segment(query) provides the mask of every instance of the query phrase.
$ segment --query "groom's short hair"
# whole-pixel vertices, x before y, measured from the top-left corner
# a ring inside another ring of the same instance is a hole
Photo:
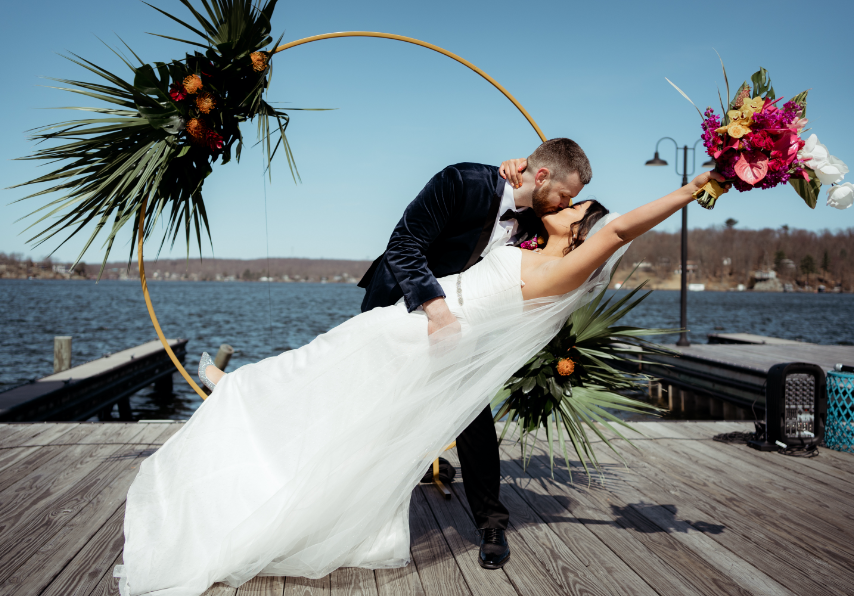
[[[578,174],[582,184],[587,185],[592,177],[592,170],[588,158],[580,146],[569,138],[555,138],[542,143],[527,159],[527,169],[534,171],[542,167],[546,167],[556,179],[562,179],[574,172]]]

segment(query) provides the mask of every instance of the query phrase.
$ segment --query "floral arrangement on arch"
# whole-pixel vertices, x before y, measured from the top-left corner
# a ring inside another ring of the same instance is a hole
[[[556,438],[571,475],[567,445],[571,444],[585,470],[589,472],[588,461],[598,469],[599,465],[584,426],[588,427],[607,445],[619,455],[597,424],[601,424],[625,439],[614,425],[631,429],[630,425],[614,414],[615,410],[655,414],[663,411],[651,404],[628,397],[624,393],[640,392],[650,379],[646,375],[626,372],[637,369],[636,358],[643,353],[672,353],[665,348],[646,340],[645,336],[679,332],[675,329],[649,329],[620,325],[619,321],[645,299],[650,292],[636,296],[644,286],[644,282],[612,303],[615,297],[605,298],[605,289],[587,305],[574,311],[558,334],[539,352],[509,378],[491,402],[495,423],[504,420],[505,424],[498,442],[503,440],[514,422],[522,448],[523,468],[528,464],[540,429],[544,429],[552,468],[554,464],[554,443]]]
[[[134,74],[131,82],[78,56],[66,58],[101,78],[97,83],[53,78],[66,86],[57,88],[113,105],[65,108],[85,112],[87,117],[37,128],[32,140],[60,142],[59,146],[48,146],[23,159],[61,163],[54,171],[16,186],[46,183],[54,185],[18,200],[30,199],[58,191],[63,195],[38,207],[30,216],[45,213],[29,227],[50,220],[47,226],[28,240],[37,246],[61,232],[67,233],[60,246],[92,222],[95,227],[78,258],[78,262],[102,229],[108,229],[102,272],[119,229],[130,223],[137,234],[141,206],[148,201],[144,235],[149,238],[161,216],[167,219],[161,246],[171,237],[172,245],[183,231],[189,256],[190,239],[194,232],[201,250],[202,229],[210,237],[202,188],[215,163],[228,164],[233,153],[239,162],[243,141],[240,124],[258,118],[257,132],[268,170],[276,151],[282,147],[295,180],[298,175],[285,132],[290,117],[264,99],[272,73],[272,50],[263,49],[272,43],[270,18],[278,0],[201,0],[202,8],[198,11],[189,0],[178,0],[189,10],[196,22],[192,25],[158,8],[153,8],[199,36],[198,41],[153,34],[200,48],[175,61],[146,64],[128,47],[138,65],[113,50]],[[275,130],[280,134],[274,144],[270,141]]]
[[[849,169],[841,160],[831,155],[814,133],[805,140],[801,138],[806,126],[807,90],[784,102],[776,95],[766,70],[762,68],[751,76],[751,84],[744,81],[730,101],[728,80],[724,69],[728,100],[726,109],[721,98],[721,114],[717,114],[711,106],[702,114],[702,138],[707,154],[715,160],[717,171],[740,192],[774,187],[789,182],[810,208],[814,208],[822,185],[829,185],[827,205],[841,209],[850,207],[854,201],[854,184],[841,182]],[[712,209],[722,190],[720,184],[713,180],[693,195],[704,208]],[[687,100],[691,99],[667,79]]]

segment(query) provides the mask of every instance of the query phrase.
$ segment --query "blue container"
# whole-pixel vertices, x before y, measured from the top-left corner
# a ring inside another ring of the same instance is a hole
[[[854,453],[854,373],[828,371],[826,380],[827,394],[827,419],[825,437],[825,443],[830,449]]]

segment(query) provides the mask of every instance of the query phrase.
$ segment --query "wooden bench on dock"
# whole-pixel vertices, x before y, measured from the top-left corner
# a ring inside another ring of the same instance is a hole
[[[631,435],[640,451],[618,444],[629,465],[626,469],[598,439],[593,445],[604,472],[589,479],[576,462],[571,469],[573,484],[563,463],[557,466],[552,480],[545,452],[540,448],[524,472],[519,447],[506,441],[501,448],[502,500],[510,511],[511,559],[503,570],[487,571],[477,565],[477,536],[460,481],[451,483],[454,498],[447,500],[431,485],[421,485],[414,491],[410,512],[412,562],[407,568],[386,570],[340,569],[321,579],[258,577],[236,589],[217,583],[205,596],[405,596],[560,596],[579,593],[594,596],[851,595],[854,584],[854,517],[850,505],[854,492],[854,455],[822,449],[817,459],[799,459],[711,441],[717,433],[748,430],[745,423],[634,423],[646,436]],[[182,424],[104,423],[41,423],[37,424],[0,424],[0,592],[5,596],[98,596],[118,593],[111,569],[122,561],[124,498],[141,462],[180,428]],[[455,449],[446,454],[456,464]]]
[[[159,390],[171,392],[172,378],[175,368],[160,342],[155,340],[51,375],[0,393],[0,422],[35,421],[79,421],[88,419],[118,403],[121,417],[130,421],[131,415],[127,398],[152,383],[160,385]],[[168,341],[179,360],[183,362],[186,351],[187,339],[173,339]]]

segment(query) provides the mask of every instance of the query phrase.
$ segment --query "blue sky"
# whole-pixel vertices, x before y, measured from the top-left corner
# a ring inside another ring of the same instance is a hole
[[[674,190],[681,181],[671,168],[644,168],[658,139],[667,135],[691,146],[700,134],[700,119],[692,107],[664,80],[670,77],[701,107],[715,104],[723,79],[715,49],[722,54],[734,88],[761,65],[769,70],[778,95],[790,96],[811,87],[808,112],[813,130],[835,155],[854,166],[854,123],[851,110],[854,87],[854,52],[847,32],[854,10],[851,2],[827,2],[812,10],[802,2],[741,2],[727,9],[721,4],[686,2],[478,2],[434,0],[428,3],[315,1],[296,3],[281,0],[273,19],[274,38],[284,31],[284,42],[320,33],[351,30],[392,32],[428,41],[463,56],[496,78],[522,103],[549,137],[567,136],[581,143],[591,160],[595,176],[581,197],[594,196],[619,213]],[[345,39],[308,44],[277,55],[269,99],[295,107],[338,108],[329,112],[293,112],[288,133],[303,181],[295,186],[282,158],[274,165],[273,182],[266,185],[270,256],[365,259],[379,255],[403,209],[434,172],[462,160],[492,163],[529,154],[540,142],[531,127],[503,96],[464,66],[422,48],[387,40]],[[46,1],[5,6],[0,45],[4,57],[0,95],[0,179],[4,188],[40,174],[34,162],[10,161],[33,150],[24,130],[66,118],[70,113],[37,108],[91,104],[88,100],[45,87],[39,76],[94,80],[87,72],[57,55],[72,51],[125,77],[130,73],[96,38],[118,46],[117,33],[147,62],[182,57],[183,45],[144,34],[148,31],[184,36],[182,29],[138,0]],[[204,187],[216,257],[254,258],[266,255],[264,191],[260,150],[246,151],[240,163],[217,166]],[[814,230],[847,228],[854,225],[854,208],[842,212],[824,206],[824,194],[816,210],[809,210],[788,186],[771,190],[727,195],[712,212],[691,206],[690,227],[707,227],[733,217],[745,228],[790,226]],[[45,256],[57,243],[30,248],[21,218],[41,204],[36,199],[10,204],[26,193],[19,189],[1,191],[0,251]],[[57,250],[58,259],[73,260],[83,244],[81,236]],[[155,0],[151,3],[186,18],[186,10],[175,0]],[[128,234],[114,247],[113,260],[127,258]],[[99,262],[102,252],[96,243],[83,260]],[[662,144],[662,156],[673,165],[674,146]],[[675,231],[680,223],[676,215],[660,228]],[[184,245],[177,245],[171,255],[184,255]],[[251,123],[243,134],[255,138]],[[706,157],[698,152],[697,169]]]

